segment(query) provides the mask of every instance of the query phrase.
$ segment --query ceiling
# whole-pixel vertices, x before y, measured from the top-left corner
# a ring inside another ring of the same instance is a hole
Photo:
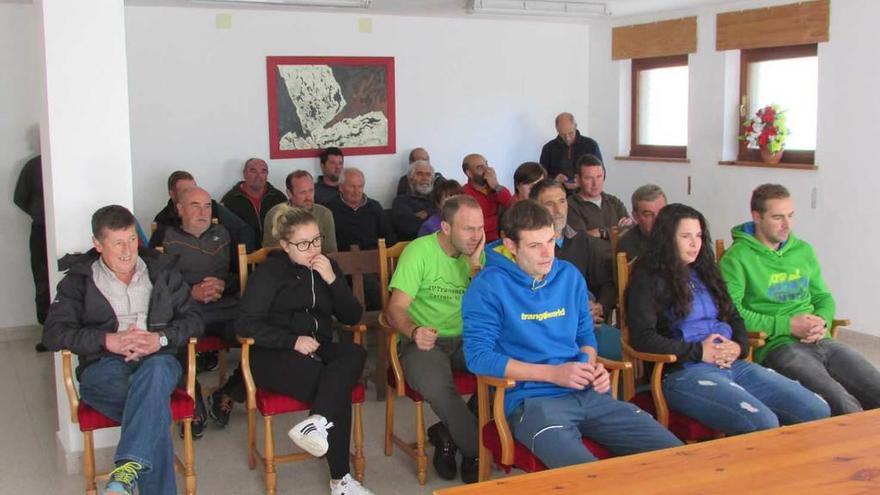
[[[265,5],[215,4],[225,8],[248,9],[299,10],[337,12],[344,11],[376,14],[430,17],[467,17],[465,6],[467,0],[373,0],[372,8],[365,10]],[[735,3],[740,0],[605,0],[612,19],[617,18],[696,8],[700,6],[729,3]],[[125,0],[126,5],[155,5],[189,7],[204,7],[211,4],[207,1],[192,2],[194,0]]]

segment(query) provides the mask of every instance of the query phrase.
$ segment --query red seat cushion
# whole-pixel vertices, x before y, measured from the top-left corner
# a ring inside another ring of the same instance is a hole
[[[84,402],[80,400],[78,410],[78,419],[80,431],[92,431],[105,428],[119,426],[120,424],[114,420],[105,416]],[[170,404],[173,421],[179,421],[188,418],[192,418],[194,411],[194,400],[188,395],[184,389],[179,388],[174,390],[171,397]]]
[[[258,409],[263,416],[271,416],[286,413],[311,410],[311,403],[300,401],[290,396],[279,394],[262,389],[257,388],[256,393],[256,404]],[[351,400],[353,404],[365,402],[365,389],[363,384],[358,383],[352,391]]]
[[[476,393],[477,385],[477,380],[475,375],[464,371],[453,371],[453,379],[459,395],[470,395]],[[417,402],[423,401],[422,396],[415,390],[410,387],[408,383],[404,382],[405,393],[412,401]],[[388,384],[392,387],[396,387],[396,379],[391,366],[387,371],[387,378]]]
[[[223,350],[227,350],[231,347],[230,343],[220,337],[212,336],[203,336],[198,339],[196,346],[196,353],[209,352]]]
[[[670,410],[669,415],[669,430],[680,439],[685,442],[689,442],[707,440],[717,438],[718,432],[687,416]],[[648,390],[637,394],[633,398],[631,402],[650,414],[656,418],[656,412],[652,396]]]
[[[524,445],[514,439],[514,457],[512,466],[526,472],[532,472],[541,471],[547,469],[545,465]],[[505,466],[501,464],[501,442],[494,421],[491,421],[483,427],[483,443],[490,451],[496,464],[509,471],[510,466]],[[601,445],[583,436],[582,441],[585,447],[595,456],[599,459],[603,459],[613,457],[613,454],[607,449]]]

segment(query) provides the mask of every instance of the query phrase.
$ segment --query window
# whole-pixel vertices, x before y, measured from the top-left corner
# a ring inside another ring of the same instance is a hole
[[[752,117],[758,109],[770,104],[778,104],[785,112],[789,134],[786,140],[782,162],[790,163],[813,164],[816,144],[817,124],[817,87],[818,75],[817,44],[743,50],[741,56],[740,89],[740,112],[741,122]],[[738,160],[743,161],[761,161],[759,150],[747,149],[745,142],[740,142]],[[746,129],[740,128],[740,136]]]
[[[631,156],[635,157],[686,158],[687,151],[688,117],[688,55],[683,55],[638,59],[632,59],[632,103]]]

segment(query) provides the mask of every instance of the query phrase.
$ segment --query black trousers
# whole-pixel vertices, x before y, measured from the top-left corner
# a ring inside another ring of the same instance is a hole
[[[277,393],[287,395],[312,404],[311,414],[322,415],[335,425],[328,430],[328,451],[326,456],[332,479],[340,479],[350,472],[349,462],[351,433],[351,392],[360,379],[366,357],[366,350],[353,343],[328,343],[322,343],[316,353],[320,360],[300,353],[291,349],[268,349],[256,347],[252,351],[251,368],[256,386]]]
[[[35,287],[35,303],[38,322],[42,325],[45,321],[50,303],[50,286],[48,274],[48,264],[45,226],[32,223],[29,241],[31,270]]]

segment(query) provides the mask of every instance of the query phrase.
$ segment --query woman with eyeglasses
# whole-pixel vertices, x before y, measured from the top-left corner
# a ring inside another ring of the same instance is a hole
[[[715,260],[705,218],[696,210],[683,204],[670,204],[661,210],[652,229],[648,251],[636,261],[626,297],[626,315],[632,347],[639,352],[676,355],[676,363],[668,366],[662,385],[669,407],[725,434],[739,434],[828,417],[830,410],[826,402],[796,382],[760,365],[748,361],[748,338],[744,322],[732,302]]]
[[[257,387],[312,403],[311,415],[291,429],[288,434],[295,444],[316,457],[326,456],[330,471],[330,494],[372,494],[349,474],[349,457],[351,433],[351,393],[360,378],[367,354],[358,344],[332,341],[332,322],[334,317],[343,324],[357,324],[364,310],[351,291],[339,266],[321,253],[321,236],[315,218],[304,209],[294,208],[278,216],[273,226],[273,235],[279,240],[280,250],[272,252],[250,277],[241,303],[237,329],[240,336],[253,338],[255,342],[252,352],[251,369]]]

